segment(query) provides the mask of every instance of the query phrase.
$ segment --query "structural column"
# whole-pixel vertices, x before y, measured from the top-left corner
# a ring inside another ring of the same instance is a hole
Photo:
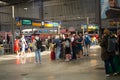
[[[14,23],[15,19],[14,9],[14,5],[12,5],[12,46],[13,44],[12,49],[13,52],[11,53],[14,53],[14,38],[15,40],[14,35],[15,29],[14,31],[15,25],[14,26],[15,21]]]

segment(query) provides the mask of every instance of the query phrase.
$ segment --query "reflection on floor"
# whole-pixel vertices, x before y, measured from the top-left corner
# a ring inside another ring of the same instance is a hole
[[[86,56],[77,60],[75,60],[68,62],[63,61],[65,60],[60,60],[52,61],[50,60],[49,51],[42,52],[42,64],[35,64],[34,61],[35,61],[34,57],[34,53],[31,53],[31,56],[27,57],[22,57],[16,58],[16,55],[12,55],[0,56],[0,80],[118,80],[120,79],[120,75],[116,76],[106,77],[108,78],[106,78],[104,70],[103,63],[101,60],[100,55],[100,47],[98,46],[92,46],[90,50],[90,56]]]

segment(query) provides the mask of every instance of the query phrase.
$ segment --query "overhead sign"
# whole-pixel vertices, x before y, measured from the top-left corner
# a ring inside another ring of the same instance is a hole
[[[53,23],[51,22],[46,22],[45,21],[44,26],[48,28],[52,28],[53,27]]]
[[[16,26],[29,25],[27,26],[39,27],[44,28],[42,27],[50,28],[54,28],[52,27],[56,28],[54,27],[59,28],[61,28],[60,23],[48,21],[43,21],[39,19],[29,18],[16,17],[16,21],[15,19],[16,23]]]
[[[32,21],[30,20],[25,19],[23,20],[22,21],[22,25],[32,25]]]
[[[60,25],[58,23],[54,22],[53,25],[54,27],[58,27]]]
[[[41,27],[43,25],[39,22],[40,23],[34,22],[32,22],[32,26],[37,27]]]

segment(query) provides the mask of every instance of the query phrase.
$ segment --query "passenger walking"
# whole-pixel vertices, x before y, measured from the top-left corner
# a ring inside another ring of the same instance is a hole
[[[35,62],[38,63],[42,63],[41,53],[42,43],[41,39],[37,36],[35,36],[35,40],[33,41],[35,53]]]
[[[56,35],[54,41],[53,42],[55,45],[55,49],[56,59],[59,60],[60,59],[60,55],[61,43],[59,36],[60,35]]]
[[[65,42],[65,50],[66,60],[64,61],[70,61],[71,60],[71,56],[72,48],[71,41],[68,35],[66,35]]]
[[[85,56],[89,56],[89,52],[91,41],[91,39],[87,32],[86,31],[84,38],[84,51],[86,51],[82,54]]]
[[[65,39],[64,35],[60,35],[61,45],[60,53],[60,57],[61,59],[65,59],[65,46],[64,41],[65,43]]]
[[[114,36],[112,36],[109,34],[109,30],[105,29],[104,32],[100,45],[101,47],[101,57],[104,62],[105,68],[105,72],[107,77],[110,76],[110,70],[109,70],[111,66],[113,73],[114,76],[117,75],[117,73],[114,60],[113,61],[115,54],[115,45],[116,45]],[[112,42],[114,43],[111,43]]]
[[[73,51],[72,57],[73,61],[75,59],[76,61],[77,57],[76,55],[77,51],[77,42],[78,38],[76,34],[74,37],[74,39],[72,43],[72,53]]]
[[[52,44],[52,40],[53,40],[51,36],[48,36],[48,41],[47,39],[48,43],[47,41],[48,45],[47,43],[48,47],[48,50],[50,50],[50,45]]]
[[[25,46],[27,45],[24,35],[22,33],[22,36],[20,40],[21,48],[21,55],[22,57],[25,56],[25,49],[26,47]]]
[[[77,55],[78,53],[77,58],[79,58],[83,56],[83,44],[82,46],[83,42],[83,38],[81,34],[79,36],[78,34],[77,46],[77,51],[78,49]]]
[[[17,36],[14,42],[14,51],[17,55],[18,58],[20,55],[19,50],[20,52],[20,43],[18,38]]]

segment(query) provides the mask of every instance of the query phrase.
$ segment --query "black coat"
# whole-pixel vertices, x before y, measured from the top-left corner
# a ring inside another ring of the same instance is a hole
[[[109,59],[110,56],[114,56],[115,55],[115,51],[111,52],[109,52],[107,51],[108,43],[108,39],[109,35],[107,35],[103,37],[100,44],[101,48],[101,56],[102,60],[106,60]]]

